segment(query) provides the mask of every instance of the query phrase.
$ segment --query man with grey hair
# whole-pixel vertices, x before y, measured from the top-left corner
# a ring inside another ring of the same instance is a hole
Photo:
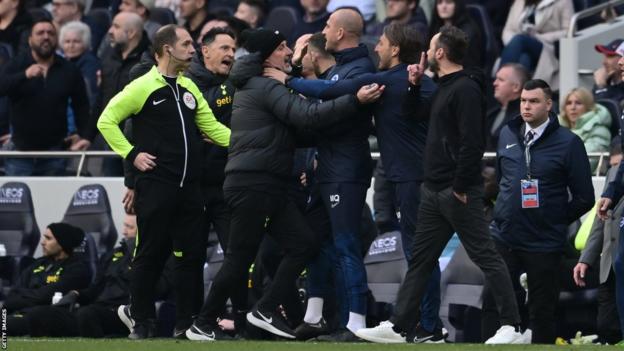
[[[502,128],[512,119],[520,113],[520,95],[524,84],[529,78],[529,74],[522,64],[509,63],[501,66],[497,72],[495,80],[493,83],[494,91],[494,98],[498,103],[488,111],[486,121],[486,151],[495,152],[498,142],[498,137]]]
[[[98,48],[107,28],[103,28],[94,21],[89,18],[84,16],[85,6],[85,0],[52,0],[52,10],[53,22],[58,32],[66,23],[73,21],[81,21],[89,26],[92,35],[90,45],[93,48]]]

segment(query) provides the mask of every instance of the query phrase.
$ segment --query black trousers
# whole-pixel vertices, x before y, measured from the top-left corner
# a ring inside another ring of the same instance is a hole
[[[21,318],[12,317],[8,318],[15,321],[9,335],[13,336],[28,335],[35,337],[72,337],[79,336],[93,338],[97,338],[127,335],[128,330],[124,324],[120,321],[114,308],[96,304],[92,304],[81,307],[74,311],[70,312],[68,308],[45,305],[32,308],[27,311]]]
[[[624,316],[620,317],[618,315],[616,300],[615,274],[612,269],[607,279],[608,280],[598,286],[598,306],[597,327],[598,333],[603,342],[607,342],[612,345],[617,343],[623,339],[619,326],[620,326],[619,318],[624,318]]]
[[[231,213],[230,234],[223,264],[216,276],[198,319],[199,324],[214,324],[226,302],[236,289],[245,290],[249,267],[255,258],[265,233],[270,234],[283,250],[285,254],[277,269],[271,286],[266,289],[264,295],[258,302],[257,307],[265,311],[273,311],[286,299],[290,289],[310,258],[317,253],[319,245],[299,209],[295,206],[285,190],[263,187],[233,188],[224,189],[225,198]]]
[[[438,192],[423,185],[421,189],[421,201],[418,213],[418,222],[413,244],[413,249],[406,276],[398,294],[396,308],[391,320],[398,328],[407,331],[414,322],[419,320],[419,307],[428,285],[434,266],[438,264],[439,257],[453,233],[457,233],[470,258],[483,272],[487,281],[495,282],[493,288],[502,323],[512,325],[518,324],[520,319],[510,277],[504,262],[498,253],[489,232],[483,209],[483,190],[481,186],[472,187],[467,191],[468,200],[467,204],[461,203],[454,195],[450,187]]]
[[[556,337],[556,324],[555,315],[560,289],[560,264],[563,257],[562,252],[531,252],[512,250],[500,242],[496,242],[497,249],[504,260],[512,280],[518,280],[522,273],[526,271],[529,294],[528,298],[529,326],[532,330],[532,344],[554,344]],[[494,293],[493,286],[497,282],[486,282],[483,295],[483,309],[487,311],[494,301]]]
[[[130,293],[131,297],[131,314],[138,324],[150,319],[155,319],[155,309],[154,305],[156,285],[162,273],[166,260],[174,253],[174,275],[173,279],[176,309],[176,328],[183,329],[191,325],[194,316],[198,314],[197,289],[203,282],[197,272],[204,265],[206,241],[202,232],[204,205],[200,187],[198,182],[184,184],[182,188],[178,186],[151,179],[140,179],[135,186],[136,197],[135,208],[137,215],[138,233],[136,241],[136,254],[131,265]]]

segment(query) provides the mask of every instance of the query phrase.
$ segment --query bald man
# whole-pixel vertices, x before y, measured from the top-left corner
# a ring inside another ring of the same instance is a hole
[[[101,77],[100,94],[95,108],[98,116],[111,99],[111,98],[121,91],[130,80],[129,75],[130,69],[139,62],[143,53],[149,50],[150,42],[143,28],[143,20],[138,14],[131,12],[120,12],[114,18],[111,26],[108,31],[108,41],[110,44],[110,49],[104,51],[101,61],[102,66],[101,73]],[[119,159],[104,159],[103,172],[108,176],[123,176],[122,164]]]
[[[335,271],[337,284],[336,289],[340,312],[339,329],[332,334],[317,337],[318,341],[357,341],[354,332],[365,325],[367,285],[366,276],[363,260],[360,227],[360,220],[372,173],[372,163],[368,141],[368,137],[371,126],[371,111],[367,108],[361,109],[348,119],[324,131],[318,142],[318,155],[319,161],[317,171],[320,195],[325,211],[313,211],[324,213],[328,216],[331,224],[331,233],[320,233],[323,237],[322,253],[309,267],[309,298],[304,323],[297,328],[297,334],[303,337],[311,335],[310,331],[319,331],[325,324],[322,314],[325,292],[331,291],[326,279],[332,266],[331,252],[336,252],[338,263]],[[360,41],[364,25],[363,19],[356,10],[342,9],[333,13],[329,18],[323,31],[326,38],[326,49],[335,57],[336,65],[327,72],[326,79],[337,80],[355,78],[363,74],[375,72],[375,67],[368,55],[368,50]]]

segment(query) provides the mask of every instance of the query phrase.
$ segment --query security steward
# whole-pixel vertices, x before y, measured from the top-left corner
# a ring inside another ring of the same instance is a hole
[[[131,163],[139,171],[136,176],[134,208],[136,212],[139,231],[136,242],[136,253],[131,266],[132,271],[130,285],[131,305],[130,314],[135,323],[130,339],[142,339],[154,336],[155,328],[154,288],[161,274],[167,258],[173,253],[175,258],[174,269],[174,283],[176,291],[176,330],[190,326],[195,308],[192,291],[195,286],[197,260],[189,259],[189,250],[200,241],[204,207],[199,183],[202,141],[200,132],[217,145],[229,146],[230,130],[216,120],[206,101],[195,84],[181,74],[189,65],[195,53],[192,39],[186,30],[176,25],[167,25],[157,31],[153,44],[154,52],[157,63],[149,72],[133,81],[111,100],[98,120],[98,128],[112,149]],[[120,129],[118,124],[128,118],[132,118],[134,145],[130,144]]]

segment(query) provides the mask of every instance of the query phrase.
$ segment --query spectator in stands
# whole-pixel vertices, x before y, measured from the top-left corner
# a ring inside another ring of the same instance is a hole
[[[90,51],[91,35],[90,28],[85,24],[79,21],[73,21],[65,24],[60,30],[59,41],[64,57],[75,64],[80,70],[86,82],[87,94],[91,107],[93,108],[99,95],[99,87],[97,73],[101,68],[100,62],[94,54]]]
[[[419,5],[419,0],[390,0],[386,2],[386,18],[382,22],[367,26],[366,34],[376,37],[382,36],[384,27],[391,23],[402,23],[413,27],[425,41],[428,36],[428,28],[427,19]]]
[[[294,30],[290,35],[289,39],[289,43],[292,43],[303,35],[307,34],[320,32],[324,27],[326,22],[330,15],[331,14],[327,11],[327,7],[329,0],[301,0],[301,6],[304,8],[305,12],[303,16],[297,24]]]
[[[532,330],[532,344],[553,344],[556,338],[555,310],[559,295],[559,269],[567,239],[567,227],[578,219],[594,205],[594,197],[590,167],[582,140],[565,128],[560,127],[555,114],[550,112],[552,105],[552,93],[549,86],[542,80],[531,80],[524,85],[521,97],[521,115],[507,124],[501,132],[497,156],[499,186],[500,190],[494,210],[494,219],[490,228],[498,250],[504,259],[512,279],[518,279],[522,272],[526,272],[530,297],[528,301],[529,315],[529,326]],[[486,284],[483,310],[492,313],[484,316],[483,336],[487,337],[492,334],[497,323],[496,312],[493,307],[492,285]]]
[[[84,239],[84,232],[79,228],[63,223],[50,223],[42,235],[41,244],[43,256],[24,269],[16,286],[12,288],[4,302],[4,307],[8,314],[7,323],[8,333],[13,336],[24,335],[28,333],[33,322],[29,316],[29,311],[36,306],[50,305],[55,292],[66,293],[75,289],[82,289],[87,287],[91,280],[91,273],[82,255],[74,253],[74,249],[81,245]]]
[[[127,12],[134,13],[140,16],[143,23],[144,28],[150,41],[153,41],[156,32],[161,26],[161,24],[151,20],[150,17],[150,11],[154,9],[155,6],[154,1],[156,0],[122,0],[122,1],[119,7],[119,12]]]
[[[593,92],[595,100],[602,99],[612,99],[620,103],[624,100],[624,82],[622,82],[620,69],[617,63],[624,54],[624,39],[616,39],[606,45],[595,45],[596,51],[603,54],[602,66],[594,72],[594,83]]]
[[[287,192],[292,172],[295,147],[294,129],[314,128],[319,129],[346,118],[355,112],[359,103],[376,99],[381,93],[379,89],[362,89],[357,98],[351,95],[322,103],[313,103],[289,91],[286,87],[275,80],[261,76],[263,66],[272,66],[286,72],[291,71],[290,58],[293,52],[287,47],[285,37],[280,33],[265,29],[244,32],[247,50],[251,53],[236,61],[229,77],[237,88],[232,114],[232,134],[225,174],[224,194],[231,211],[229,246],[222,266],[215,279],[199,316],[186,334],[190,339],[212,341],[225,338],[217,323],[217,319],[223,311],[228,298],[237,289],[244,289],[247,281],[248,268],[255,258],[265,232],[272,236],[286,253],[270,285],[252,311],[247,314],[247,321],[260,328],[286,338],[295,339],[294,333],[284,320],[277,308],[285,299],[308,260],[315,255],[320,244]]]
[[[524,84],[529,78],[528,72],[522,65],[510,63],[504,65],[498,70],[493,84],[494,88],[494,97],[498,104],[493,108],[488,111],[486,123],[486,151],[494,152],[497,148],[500,131],[506,124],[520,113],[520,95]]]
[[[622,340],[622,335],[619,327],[620,325],[616,301],[616,286],[615,267],[618,244],[620,237],[620,228],[619,224],[624,203],[620,200],[615,207],[612,215],[606,221],[602,221],[597,215],[594,219],[590,234],[578,262],[573,271],[573,277],[576,284],[580,287],[585,287],[589,269],[599,271],[598,303],[597,330],[601,343],[615,344]],[[621,138],[617,136],[611,144],[609,165],[613,168],[609,170],[603,191],[607,188],[608,184],[613,181],[622,158]]]
[[[564,103],[559,116],[559,123],[580,137],[584,144],[587,153],[604,152],[608,151],[612,136],[610,130],[612,119],[610,112],[603,106],[595,103],[591,92],[584,88],[575,88],[570,91],[564,99]],[[590,160],[592,170],[594,170],[598,164],[598,158],[592,157]]]
[[[266,5],[264,0],[241,0],[238,5],[236,12],[235,11],[234,17],[244,21],[248,24],[250,28],[256,28],[261,26],[263,22],[266,15]]]
[[[468,35],[468,47],[463,64],[464,67],[484,67],[484,43],[483,34],[480,28],[470,16],[466,8],[465,0],[436,0],[436,5],[432,15],[429,28],[429,39],[439,32],[441,27],[445,25],[451,25],[459,28]]]
[[[502,44],[501,37],[502,39],[502,34],[508,15],[510,9],[514,1],[515,0],[497,0],[493,1],[489,0],[474,0],[469,3],[477,3],[484,7],[485,7],[490,20],[493,26],[494,34],[500,46]]]
[[[75,287],[65,293],[62,299],[53,305],[46,305],[38,306],[29,310],[26,316],[28,320],[28,334],[35,337],[48,336],[56,337],[77,336],[98,338],[123,335],[127,330],[126,326],[119,320],[116,310],[118,305],[127,303],[129,296],[129,267],[132,257],[135,237],[137,232],[135,215],[126,215],[123,222],[123,238],[118,246],[111,251],[103,255],[99,262],[97,275],[93,284],[83,288]],[[74,309],[76,303],[80,303],[80,308]]]
[[[332,13],[338,9],[345,8],[351,8],[356,9],[367,23],[373,20],[376,14],[376,5],[374,0],[330,0],[328,6],[328,11]]]
[[[230,29],[229,24],[224,16],[218,16],[214,18],[207,21],[202,27],[200,34],[196,40],[196,41],[200,46],[203,42],[203,38],[211,29],[216,28],[226,28]]]
[[[184,26],[191,35],[194,41],[198,42],[201,31],[204,25],[209,19],[207,8],[207,0],[180,0],[180,15],[185,21]]]
[[[105,55],[102,59],[101,64],[102,68],[101,73],[101,79],[99,99],[96,110],[101,112],[111,99],[125,87],[130,80],[129,73],[132,67],[139,63],[143,54],[149,51],[150,46],[150,42],[143,28],[143,23],[141,19],[137,14],[128,12],[120,12],[114,18],[111,27],[108,32],[109,40],[112,49],[105,51]],[[104,175],[109,176],[121,176],[122,172],[121,162],[117,159],[108,158],[104,160],[103,167]]]
[[[192,39],[184,28],[174,25],[163,26],[156,34],[154,48],[157,65],[144,75],[132,81],[108,103],[98,122],[98,127],[113,150],[125,159],[131,161],[136,169],[135,194],[134,206],[139,227],[141,231],[131,268],[133,273],[130,284],[131,298],[130,316],[136,323],[129,339],[143,339],[153,337],[155,332],[154,289],[168,257],[174,254],[176,305],[176,330],[190,326],[196,305],[194,301],[197,275],[193,253],[198,242],[202,242],[201,235],[202,218],[204,205],[199,184],[201,152],[200,130],[217,145],[228,146],[230,131],[216,120],[196,85],[180,74],[188,67],[195,52]],[[134,146],[129,142],[120,129],[119,124],[132,116]]]
[[[175,17],[178,21],[179,24],[182,20],[181,15],[181,9],[180,11],[181,1],[179,0],[155,0],[154,5],[155,7],[160,8],[168,8],[174,13]]]
[[[85,0],[52,0],[52,13],[53,21],[59,33],[61,29],[66,23],[73,21],[80,21],[88,25],[91,32],[89,48],[98,48],[106,32],[106,28],[102,28],[89,18],[84,16],[85,6]]]
[[[515,0],[510,10],[503,32],[503,42],[505,46],[501,54],[501,64],[512,62],[519,63],[526,67],[530,72],[534,72],[533,77],[545,80],[554,90],[558,90],[559,86],[558,75],[559,65],[554,46],[558,40],[564,37],[568,29],[574,11],[572,0]]]
[[[0,43],[8,44],[11,51],[8,56],[14,56],[24,51],[28,51],[28,33],[32,23],[32,18],[25,8],[26,0],[3,0],[0,4]]]
[[[380,343],[400,343],[413,342],[415,335],[413,324],[419,316],[419,308],[439,257],[454,232],[458,234],[470,257],[479,267],[496,290],[497,306],[501,312],[503,326],[486,344],[517,343],[522,337],[519,328],[520,319],[511,281],[504,262],[496,250],[484,217],[483,183],[480,165],[484,150],[485,106],[483,77],[466,72],[461,64],[468,46],[468,36],[456,27],[445,26],[432,39],[426,56],[422,55],[419,63],[408,66],[409,92],[405,107],[415,118],[428,120],[429,124],[424,153],[424,178],[413,246],[407,273],[397,296],[397,303],[391,318],[372,328],[357,330],[356,335],[363,339]],[[421,97],[420,86],[426,67],[427,56],[430,69],[440,77],[438,91],[428,99]]]
[[[58,151],[67,148],[74,150],[82,150],[88,148],[94,132],[89,110],[89,104],[84,79],[78,68],[55,53],[57,38],[56,30],[51,21],[41,20],[33,24],[29,38],[30,51],[17,56],[4,66],[0,75],[0,96],[9,96],[11,113],[10,119],[12,130],[11,142],[4,147],[21,151],[46,150]],[[46,158],[17,158],[6,160],[6,174],[18,176],[41,175],[64,175],[66,159]],[[79,133],[68,137],[67,114],[68,100],[72,107]]]

